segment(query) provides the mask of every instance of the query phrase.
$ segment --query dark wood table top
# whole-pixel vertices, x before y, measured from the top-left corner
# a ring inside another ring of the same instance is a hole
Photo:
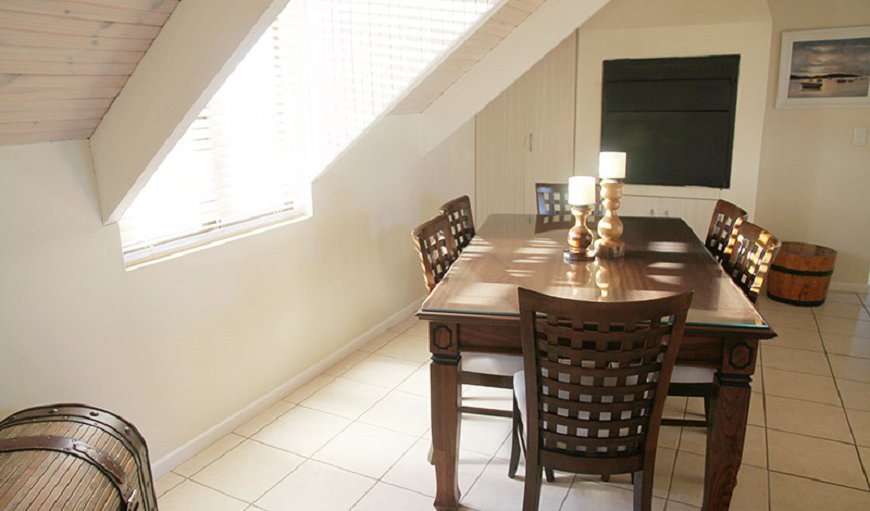
[[[745,329],[755,337],[773,337],[773,333],[763,318],[705,249],[702,243],[682,219],[669,218],[623,217],[626,256],[619,259],[603,259],[571,264],[562,261],[567,231],[571,224],[533,215],[496,214],[490,216],[439,285],[432,291],[421,307],[419,317],[449,315],[518,318],[517,287],[521,286],[556,296],[595,301],[624,301],[649,299],[688,290],[695,291],[687,325]]]

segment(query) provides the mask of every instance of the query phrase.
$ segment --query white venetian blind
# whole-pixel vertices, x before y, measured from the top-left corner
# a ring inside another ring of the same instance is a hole
[[[429,65],[499,1],[488,0],[291,0],[286,8],[227,79],[158,168],[119,222],[125,257],[128,267],[227,237],[277,223],[308,213],[311,181],[396,100]]]

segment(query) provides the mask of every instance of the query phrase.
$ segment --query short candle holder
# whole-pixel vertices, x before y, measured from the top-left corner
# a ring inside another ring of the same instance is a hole
[[[597,230],[600,237],[596,242],[597,256],[605,258],[619,258],[625,255],[625,243],[620,239],[624,229],[623,224],[617,213],[620,206],[620,200],[623,195],[623,183],[617,179],[602,179],[600,183],[602,203],[604,210],[604,216],[598,220]]]
[[[571,211],[575,218],[575,225],[568,231],[567,240],[568,247],[563,252],[563,260],[570,263],[575,262],[593,260],[596,256],[596,252],[594,246],[594,235],[587,225],[587,220],[592,210],[591,206],[572,206]]]

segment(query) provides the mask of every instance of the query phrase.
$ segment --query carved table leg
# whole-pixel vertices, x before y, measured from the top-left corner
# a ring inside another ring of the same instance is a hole
[[[460,494],[457,475],[460,428],[459,402],[460,398],[459,371],[460,357],[457,347],[456,325],[430,323],[430,348],[432,355],[430,367],[433,458],[436,474],[436,495],[434,506],[440,511],[455,511],[459,505]]]
[[[729,341],[725,342],[722,369],[714,378],[714,390],[710,408],[713,417],[708,417],[703,511],[728,511],[741,463],[751,395],[750,383],[756,360],[757,340]]]

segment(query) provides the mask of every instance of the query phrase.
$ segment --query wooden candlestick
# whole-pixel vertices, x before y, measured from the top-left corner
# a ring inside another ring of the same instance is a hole
[[[588,228],[587,219],[591,212],[591,206],[572,206],[571,211],[575,218],[575,225],[568,231],[567,240],[568,248],[563,251],[563,259],[567,262],[574,262],[594,259],[596,254],[594,248],[594,233]]]
[[[600,184],[602,203],[605,213],[598,223],[597,229],[600,237],[596,242],[597,255],[606,258],[616,258],[623,257],[625,253],[625,243],[620,239],[624,229],[622,222],[619,218],[617,212],[620,206],[620,200],[623,194],[623,185],[620,180],[612,179],[602,179]]]

